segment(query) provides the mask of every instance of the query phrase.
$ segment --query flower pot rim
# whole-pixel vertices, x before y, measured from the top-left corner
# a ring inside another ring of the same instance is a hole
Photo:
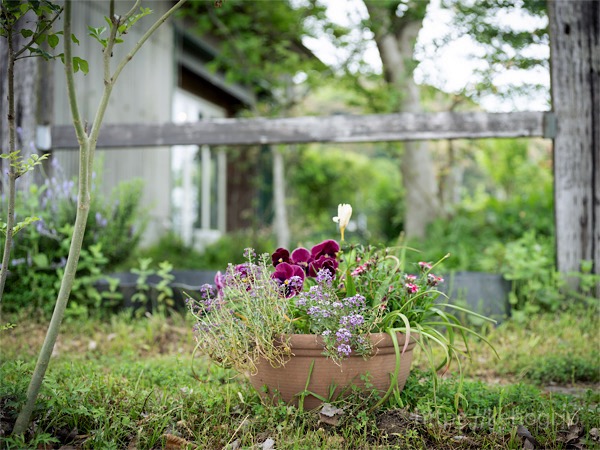
[[[290,334],[286,334],[280,337],[279,341],[282,341],[289,345],[293,352],[294,349],[302,349],[313,348],[316,346],[323,346],[324,344],[322,336],[315,334],[292,333]],[[388,332],[377,332],[375,333],[370,333],[365,337],[369,338],[374,346],[381,346],[385,347],[389,346],[393,346],[392,338]],[[410,350],[415,346],[419,339],[419,334],[411,332],[408,346]],[[396,332],[398,343],[401,350],[405,344],[405,341],[407,334],[403,332]]]

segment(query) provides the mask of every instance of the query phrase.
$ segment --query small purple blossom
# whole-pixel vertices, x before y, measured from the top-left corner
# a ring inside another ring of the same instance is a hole
[[[354,328],[361,326],[364,322],[364,317],[360,314],[349,314],[351,315],[343,316],[340,320],[340,325],[347,327]]]
[[[334,257],[322,256],[317,259],[313,260],[309,265],[309,276],[313,277],[317,277],[319,272],[324,270],[328,271],[332,277],[335,276],[336,271],[339,265],[338,260]]]
[[[336,337],[339,342],[349,342],[352,336],[352,335],[351,331],[345,328],[340,328],[336,333]]]
[[[318,284],[324,286],[331,287],[333,279],[332,275],[329,270],[323,269],[317,273],[316,280]]]
[[[350,345],[343,343],[345,344],[341,344],[337,347],[337,351],[340,357],[345,357],[349,356],[352,352]]]
[[[343,301],[346,305],[352,307],[356,308],[360,308],[364,307],[365,303],[365,297],[359,294],[356,295],[351,297],[346,297]]]

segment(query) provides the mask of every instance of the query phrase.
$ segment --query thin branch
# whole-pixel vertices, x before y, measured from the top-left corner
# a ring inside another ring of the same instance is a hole
[[[77,101],[73,70],[72,57],[71,30],[71,2],[67,0],[65,7],[64,40],[65,66],[65,70],[68,94],[73,123],[79,144],[82,145],[87,141],[88,137],[84,129],[81,119]]]
[[[126,23],[135,13],[138,9],[140,4],[141,4],[141,0],[136,0],[135,4],[133,6],[123,17],[122,23]]]
[[[130,52],[120,63],[115,71],[113,75],[113,84],[116,80],[125,66],[133,57],[139,50],[149,37],[154,33],[157,28],[165,22],[168,18],[185,4],[188,0],[180,0],[170,9],[155,23],[146,32]]]
[[[40,30],[33,34],[29,42],[20,50],[15,54],[15,60],[24,52],[32,46],[35,42],[37,38],[42,35],[45,31],[49,29],[62,13],[65,8],[61,8],[51,20]],[[66,35],[64,38],[66,39]]]

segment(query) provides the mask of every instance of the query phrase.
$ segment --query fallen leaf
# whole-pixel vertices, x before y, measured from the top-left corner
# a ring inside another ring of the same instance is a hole
[[[271,438],[267,438],[260,446],[259,448],[262,450],[273,450],[275,449],[274,444],[275,446],[275,441]]]
[[[533,449],[542,447],[532,435],[527,428],[522,425],[517,425],[517,435],[524,439],[524,449]]]
[[[319,423],[324,423],[333,426],[338,426],[340,422],[340,419],[344,412],[344,410],[340,408],[335,407],[328,403],[324,403],[319,412]]]
[[[332,405],[328,403],[324,403],[320,411],[320,414],[330,417],[343,414],[343,409],[335,407]]]
[[[572,441],[578,440],[581,435],[583,431],[582,427],[578,425],[571,425],[568,430],[568,433],[566,437],[566,443],[572,443]]]

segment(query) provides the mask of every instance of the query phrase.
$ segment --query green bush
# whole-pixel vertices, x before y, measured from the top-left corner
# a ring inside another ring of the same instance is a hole
[[[241,230],[224,235],[214,243],[209,245],[201,252],[186,244],[177,236],[172,233],[168,233],[162,236],[156,243],[151,246],[140,250],[124,264],[120,267],[125,270],[137,266],[139,258],[150,258],[156,261],[169,261],[175,270],[224,270],[229,263],[243,262],[244,249],[250,247],[255,249],[256,253],[271,253],[275,248],[274,239],[269,229],[263,230]]]
[[[351,203],[355,212],[352,219],[358,226],[348,237],[361,241],[388,241],[397,237],[402,227],[403,189],[398,161],[377,153],[369,155],[338,148],[328,148],[324,152],[322,147],[311,146],[300,151],[288,164],[287,190],[292,199],[288,214],[293,235],[317,243],[325,237],[331,237],[337,233],[335,225],[331,219],[337,212],[338,203]]]
[[[547,355],[543,357],[538,357],[533,360],[529,368],[524,375],[530,380],[540,384],[553,383],[600,382],[600,371],[598,365],[600,358],[600,354],[597,350],[593,350],[590,359],[575,355]]]
[[[53,163],[55,176],[46,179],[43,185],[32,185],[28,192],[19,192],[16,202],[16,217],[17,221],[29,216],[37,216],[40,220],[24,228],[14,237],[12,256],[3,304],[8,312],[26,307],[45,315],[52,313],[69,250],[70,241],[77,208],[76,181],[64,179],[60,167]],[[115,291],[100,293],[92,286],[127,256],[138,244],[145,225],[144,212],[139,209],[143,185],[140,179],[119,184],[108,197],[102,196],[97,187],[93,190],[89,216],[75,284],[72,293],[72,308],[78,308],[83,315],[89,308],[105,307],[107,302],[113,304]],[[5,215],[7,206],[4,200],[0,205],[0,214]],[[5,245],[3,240],[0,249]]]

